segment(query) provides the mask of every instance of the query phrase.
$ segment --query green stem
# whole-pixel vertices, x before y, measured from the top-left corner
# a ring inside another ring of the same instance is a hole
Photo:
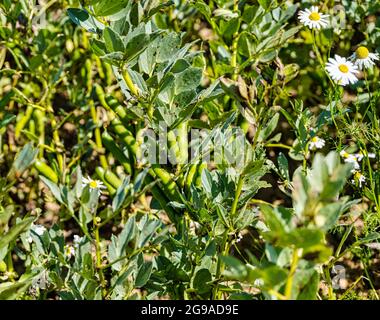
[[[96,257],[96,266],[98,273],[102,289],[102,297],[104,298],[106,295],[105,280],[103,272],[102,264],[101,259],[101,252],[100,241],[99,230],[99,226],[96,226],[95,229],[95,237]],[[95,220],[94,223],[96,223]]]
[[[294,275],[296,271],[299,259],[299,256],[301,252],[301,249],[296,249],[296,247],[293,251],[292,261],[289,274],[287,280],[285,288],[285,295],[288,301],[289,300],[292,298],[292,287],[293,283]]]
[[[237,209],[238,201],[243,188],[244,180],[242,175],[240,175],[237,186],[235,193],[235,197],[231,208],[231,217],[234,217],[236,213]]]
[[[220,278],[222,274],[224,268],[223,267],[223,263],[221,259],[221,258],[220,254],[218,258],[217,265],[215,279],[218,281]],[[220,251],[226,252],[226,246],[228,238],[228,230],[226,230],[223,235],[222,243],[220,247],[224,249]],[[213,289],[213,300],[219,300],[219,286],[217,281]]]

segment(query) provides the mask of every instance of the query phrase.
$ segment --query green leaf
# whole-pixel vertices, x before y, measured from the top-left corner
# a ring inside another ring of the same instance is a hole
[[[265,141],[274,131],[277,127],[277,126],[279,119],[279,113],[276,113],[271,119],[267,125],[260,131],[259,138],[258,140],[261,141]]]
[[[211,23],[212,19],[211,18],[212,13],[210,7],[202,1],[198,0],[197,1],[195,4],[192,5],[201,13],[202,13],[209,23]]]
[[[289,170],[289,166],[288,161],[285,155],[281,152],[280,151],[277,161],[278,161],[279,171],[281,175],[281,177],[287,181],[290,181]]]
[[[14,206],[10,205],[5,208],[4,208],[0,206],[0,234],[2,234],[4,229],[7,225],[11,217],[14,212]]]
[[[318,247],[322,244],[324,244],[324,233],[318,229],[314,229],[300,228],[292,231],[283,236],[279,241],[279,244],[285,247],[292,246],[303,249],[306,251],[311,251],[313,248]]]
[[[93,17],[85,10],[77,8],[69,8],[67,11],[70,18],[74,23],[88,31],[93,33],[97,33],[98,31],[99,30],[103,30],[105,26]]]
[[[147,261],[149,262],[144,262],[140,267],[137,274],[135,282],[135,286],[138,288],[140,288],[144,286],[148,281],[151,275],[152,271],[153,265],[151,261]]]
[[[0,300],[15,300],[21,296],[25,294],[27,288],[31,285],[32,281],[32,277],[25,278],[27,279],[16,281],[18,282],[5,282],[0,284]]]
[[[273,0],[258,0],[259,4],[266,10],[268,10],[270,8],[272,1]]]
[[[197,271],[193,280],[193,288],[196,289],[198,294],[202,296],[206,296],[210,294],[212,290],[212,285],[208,283],[212,281],[212,276],[209,270],[207,269],[201,269]]]
[[[272,265],[264,268],[249,269],[248,282],[253,283],[259,279],[262,281],[262,288],[267,289],[275,289],[280,287],[284,283],[287,278],[288,273],[284,269],[277,266]]]
[[[61,190],[57,184],[56,184],[52,181],[42,176],[40,176],[40,178],[48,187],[52,193],[55,198],[61,203],[64,204],[64,202],[61,194]]]
[[[339,218],[343,212],[344,206],[341,202],[337,202],[335,203],[327,204],[320,208],[316,215],[317,226],[321,228],[321,230],[327,231],[333,227],[334,227]]]
[[[314,300],[316,299],[319,286],[319,282],[320,278],[318,272],[314,269],[300,269],[295,273],[293,285],[292,290],[292,298],[299,300]]]
[[[94,7],[94,11],[97,16],[104,16],[102,17],[113,15],[117,13],[128,5],[129,0],[101,0],[95,4]]]
[[[269,206],[265,205],[261,205],[260,207],[264,217],[265,223],[271,231],[279,234],[283,234],[285,233],[287,228],[285,220],[283,218],[278,210],[274,209]]]
[[[356,243],[355,241],[355,245],[359,245],[374,241],[380,239],[380,233],[378,232],[372,232],[365,237],[361,239],[359,239]]]
[[[99,40],[95,39],[91,39],[90,41],[90,45],[93,52],[98,56],[102,56],[106,55],[107,49],[105,43]]]
[[[123,204],[127,194],[129,191],[128,186],[130,181],[129,177],[126,177],[123,181],[122,183],[117,190],[117,191],[112,203],[112,208],[115,212],[119,210]]]
[[[158,220],[153,219],[151,220],[146,220],[144,224],[144,221],[140,221],[141,225],[140,223],[141,232],[139,236],[137,241],[137,245],[138,247],[142,247],[153,237],[155,232],[157,229],[161,224],[162,223]]]
[[[135,237],[137,233],[137,230],[135,217],[130,217],[132,218],[129,218],[123,230],[118,237],[118,243],[121,249],[123,252],[131,240],[132,241]]]
[[[105,45],[107,49],[108,53],[118,52],[122,52],[123,53],[125,49],[124,46],[123,42],[120,36],[110,28],[108,27],[107,26],[103,32],[103,36],[105,41]]]
[[[0,122],[0,129],[7,126],[7,125],[13,121],[16,117],[15,115],[9,114],[7,113]]]
[[[12,170],[16,170],[16,175],[19,176],[31,165],[38,153],[38,149],[33,148],[32,144],[30,141],[29,143],[25,145],[17,157],[13,164],[13,166]]]
[[[198,68],[191,67],[182,72],[175,75],[176,79],[176,94],[178,94],[185,91],[195,90],[200,84],[200,82],[202,78],[202,73],[203,75],[202,69]]]
[[[213,181],[212,177],[210,173],[207,169],[203,169],[201,173],[201,177],[202,185],[203,189],[211,196],[213,187]]]
[[[147,34],[143,33],[137,35],[129,40],[126,45],[125,53],[127,58],[127,61],[130,61],[137,55],[145,49],[146,49],[150,42],[150,36]]]
[[[34,217],[30,217],[23,220],[12,227],[5,235],[1,236],[0,241],[0,252],[4,248],[8,246],[8,244],[15,240],[18,236],[20,234],[26,229],[30,226],[35,219]]]
[[[124,56],[122,52],[113,52],[100,57],[103,60],[112,65],[116,66],[120,66],[120,65],[124,58]]]
[[[221,258],[222,260],[225,264],[227,268],[223,273],[226,278],[230,279],[239,280],[243,280],[247,278],[248,274],[247,268],[246,267],[241,261],[234,257],[230,256],[222,256]]]
[[[240,18],[238,17],[227,20],[221,20],[220,23],[220,32],[223,36],[226,39],[230,40],[235,33],[239,30],[240,26]]]
[[[171,59],[176,52],[177,52],[179,47],[181,43],[181,40],[179,36],[175,33],[171,33],[162,39],[161,39],[157,52],[156,58],[156,62],[159,63],[165,62]]]

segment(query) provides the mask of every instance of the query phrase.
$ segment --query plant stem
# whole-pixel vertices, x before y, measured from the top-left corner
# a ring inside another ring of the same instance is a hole
[[[95,237],[96,257],[96,268],[98,272],[99,277],[102,289],[102,295],[103,299],[106,295],[105,282],[102,265],[101,258],[100,235],[99,237],[99,226],[96,225],[95,230]]]
[[[296,247],[293,251],[292,261],[289,274],[287,280],[285,288],[285,295],[287,300],[290,300],[292,296],[292,288],[294,276],[298,263],[300,254],[302,249],[297,249]]]
[[[330,275],[330,265],[324,270],[324,274],[327,282],[328,288],[328,292],[329,300],[334,300],[335,298],[335,296],[333,290],[332,283]]]
[[[230,218],[233,218],[236,214],[238,202],[240,195],[242,191],[244,180],[242,176],[243,175],[240,175],[235,193],[235,197],[232,205],[231,210]],[[220,247],[222,248],[222,256],[225,256],[229,254],[230,246],[229,248],[228,237],[229,229],[226,229],[223,236],[222,242]],[[216,279],[219,279],[224,269],[224,265],[222,261],[220,256],[219,256],[217,264]],[[213,295],[214,299],[218,299],[219,295],[218,289],[218,285],[216,284]]]
[[[242,175],[240,175],[237,186],[235,193],[235,197],[231,208],[231,218],[235,216],[237,209],[238,202],[240,195],[242,191],[244,180]]]
[[[64,160],[62,155],[60,152],[61,141],[60,140],[59,133],[56,120],[53,113],[49,113],[51,125],[53,132],[53,139],[57,153],[57,157],[59,169],[63,174],[64,164]]]
[[[237,62],[237,58],[238,40],[238,35],[239,35],[238,31],[233,34],[232,46],[231,49],[232,53],[231,60],[231,66],[233,67],[233,71],[232,80],[236,81],[238,76]],[[238,11],[238,0],[234,0],[233,11],[235,13],[239,12]]]
[[[215,279],[218,280],[219,280],[223,271],[223,263],[221,259],[221,255],[219,255],[218,259],[216,272]],[[227,229],[224,233],[221,246],[219,247],[223,248],[223,251],[222,256],[226,251],[228,236],[228,231]],[[218,284],[217,282],[213,289],[213,300],[217,300],[219,299],[219,295]]]

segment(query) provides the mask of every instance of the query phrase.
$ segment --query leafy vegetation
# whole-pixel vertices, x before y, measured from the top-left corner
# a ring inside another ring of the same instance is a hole
[[[380,4],[375,1],[328,1],[311,4],[307,1],[145,0],[85,0],[21,1],[0,0],[0,299],[195,299],[299,300],[326,299],[379,299],[380,151],[379,90]]]

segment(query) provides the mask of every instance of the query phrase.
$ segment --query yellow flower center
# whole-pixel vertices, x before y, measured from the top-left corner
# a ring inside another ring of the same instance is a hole
[[[369,56],[369,52],[367,48],[363,46],[360,46],[356,51],[356,56],[360,59],[365,59]]]
[[[309,19],[313,21],[319,21],[321,17],[320,16],[318,12],[313,12],[309,15]]]
[[[318,137],[313,137],[312,139],[312,143],[313,141],[314,143],[318,141]]]
[[[349,69],[347,65],[343,64],[340,64],[338,68],[339,68],[339,70],[343,73],[348,73]]]
[[[362,176],[360,172],[356,172],[355,174],[355,178],[358,180],[360,180],[361,176]]]
[[[98,187],[98,185],[97,181],[94,180],[89,183],[90,188],[94,189]]]

